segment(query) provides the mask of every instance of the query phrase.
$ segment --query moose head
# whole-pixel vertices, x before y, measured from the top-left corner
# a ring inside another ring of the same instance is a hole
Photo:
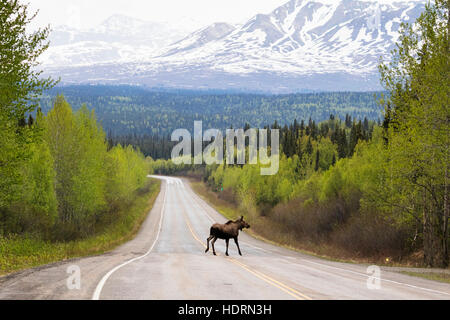
[[[235,222],[239,224],[239,228],[241,231],[246,228],[249,229],[250,227],[250,225],[245,221],[244,220],[244,216],[243,216],[238,220]]]

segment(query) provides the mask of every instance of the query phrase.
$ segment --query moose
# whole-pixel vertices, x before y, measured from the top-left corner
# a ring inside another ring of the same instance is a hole
[[[250,228],[250,225],[244,221],[243,215],[239,220],[233,221],[229,221],[225,224],[215,224],[211,227],[210,232],[210,236],[207,240],[207,248],[205,252],[206,254],[209,250],[210,240],[213,251],[213,254],[216,255],[216,253],[214,245],[218,238],[226,241],[226,256],[229,256],[228,252],[229,246],[229,240],[234,239],[238,249],[240,255],[242,256],[238,240],[239,232],[246,228]]]

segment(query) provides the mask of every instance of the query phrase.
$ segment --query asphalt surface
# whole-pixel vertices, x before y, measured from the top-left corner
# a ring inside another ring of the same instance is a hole
[[[227,220],[218,213],[192,191],[187,181],[170,177],[156,177],[163,180],[161,191],[152,210],[135,239],[104,255],[72,260],[28,270],[0,278],[0,299],[46,299],[57,300],[61,299],[178,300],[304,300],[352,299],[373,300],[386,299],[450,299],[450,284],[443,283],[409,276],[392,271],[388,268],[381,268],[380,274],[369,272],[368,265],[349,264],[327,261],[256,240],[243,232],[240,236],[240,243],[243,256],[239,256],[234,242],[230,240],[230,257],[225,256],[225,242],[220,240],[215,243],[218,256],[204,253],[210,227],[215,222],[223,223]],[[70,274],[70,270],[80,270],[80,278]]]

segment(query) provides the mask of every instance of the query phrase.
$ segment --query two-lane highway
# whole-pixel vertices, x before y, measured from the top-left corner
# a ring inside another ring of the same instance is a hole
[[[243,257],[239,256],[234,243],[230,241],[230,257],[225,257],[225,241],[216,241],[217,257],[204,252],[211,225],[216,222],[223,223],[227,220],[218,213],[193,192],[186,180],[169,177],[154,177],[163,180],[160,195],[137,237],[128,243],[105,255],[69,261],[27,271],[0,279],[0,299],[134,299],[241,300],[258,299],[265,300],[291,299],[304,300],[327,299],[450,299],[450,285],[408,276],[383,269],[378,279],[372,279],[369,284],[380,282],[380,287],[367,286],[370,275],[367,271],[368,266],[327,261],[268,244],[241,233],[240,240]],[[67,286],[67,268],[74,265],[81,269],[81,290],[70,290]]]
[[[97,287],[93,299],[192,299],[196,300],[215,299],[280,299],[301,298],[308,299],[308,297],[285,285],[276,284],[270,277],[258,274],[249,267],[233,259],[227,259],[223,256],[215,257],[205,253],[205,241],[208,236],[209,230],[214,221],[201,206],[189,191],[182,180],[174,178],[165,178],[165,191],[159,236],[155,240],[155,244],[152,250],[133,261],[119,268]],[[256,249],[243,243],[242,248],[246,254],[257,256],[265,253],[260,249]],[[217,243],[217,252],[224,252],[224,243]],[[278,287],[283,290],[273,290]]]

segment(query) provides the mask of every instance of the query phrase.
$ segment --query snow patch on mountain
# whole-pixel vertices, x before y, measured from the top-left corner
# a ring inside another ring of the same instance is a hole
[[[291,0],[268,14],[257,14],[243,25],[235,26],[225,23],[215,23],[188,34],[166,24],[142,21],[118,15],[108,19],[98,27],[91,30],[76,30],[65,27],[57,29],[52,35],[53,44],[46,55],[46,63],[72,81],[79,72],[65,66],[87,67],[86,81],[91,81],[90,74],[94,73],[92,78],[121,79],[122,83],[129,81],[130,77],[145,84],[176,85],[183,81],[189,81],[188,75],[202,79],[212,88],[226,88],[241,85],[245,80],[255,86],[266,87],[274,86],[276,91],[277,80],[281,77],[292,79],[332,79],[332,74],[337,79],[359,78],[365,87],[379,88],[379,82],[375,81],[380,57],[386,57],[398,39],[401,22],[413,22],[424,9],[425,1],[394,1],[381,4],[377,1],[349,0]],[[336,89],[348,87],[351,81],[346,84],[336,81]],[[107,70],[103,65],[108,65],[108,76],[95,74]],[[293,83],[291,88],[300,88],[305,83]],[[250,76],[259,81],[248,81]]]

